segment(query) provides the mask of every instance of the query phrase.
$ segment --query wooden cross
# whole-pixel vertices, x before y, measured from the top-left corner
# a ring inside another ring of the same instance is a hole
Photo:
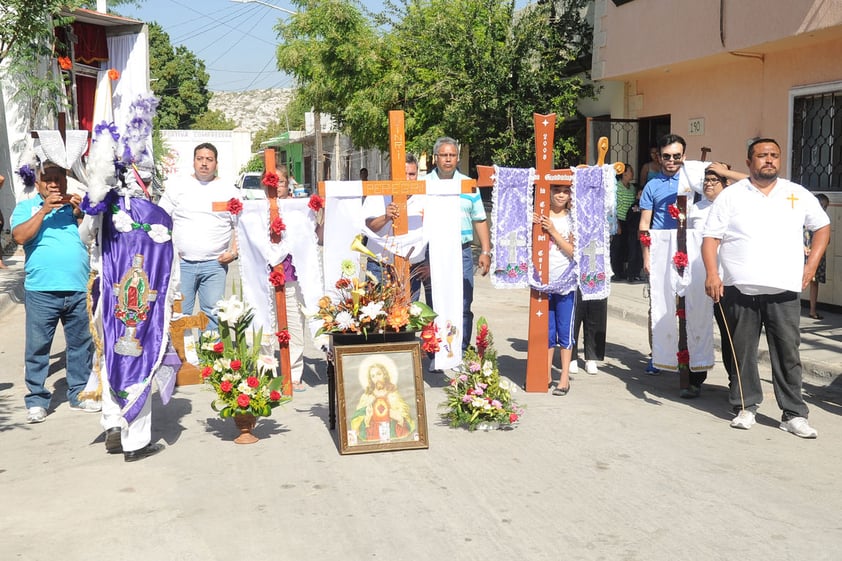
[[[395,110],[389,112],[390,168],[392,179],[379,181],[363,181],[363,195],[367,196],[376,195],[390,195],[393,203],[398,206],[399,214],[392,222],[393,234],[397,236],[408,233],[407,200],[409,196],[417,194],[425,194],[427,182],[423,180],[404,180],[406,173],[405,162],[406,158],[404,125],[405,119],[403,111]],[[409,263],[407,259],[395,254],[395,267],[398,277],[404,280],[407,302],[409,301],[410,286],[409,279]],[[477,186],[477,181],[470,179],[462,179],[462,193],[471,193]],[[319,182],[319,191],[325,193],[325,188],[324,182]]]
[[[554,135],[556,118],[555,114],[545,115],[533,114],[535,132],[536,164],[534,177],[535,191],[533,211],[540,215],[549,213],[550,185],[572,186],[573,172],[569,169],[552,169]],[[525,390],[529,392],[547,392],[548,327],[548,309],[549,299],[547,294],[531,289]],[[532,262],[542,284],[548,283],[550,236],[543,231],[540,224],[532,224]],[[477,166],[480,186],[493,185],[494,168],[490,166]],[[598,141],[599,155],[597,165],[603,166],[608,148],[608,139],[603,137]],[[614,166],[621,174],[623,165],[619,163]]]
[[[282,392],[284,396],[291,396],[293,392],[291,380],[291,362],[289,350],[289,344],[280,344],[280,364],[282,380]],[[285,282],[274,287],[275,295],[276,320],[278,331],[288,329],[288,311],[286,307],[285,288]],[[269,204],[269,223],[271,224],[280,216],[277,201],[277,186],[268,186],[267,196]],[[264,151],[264,165],[266,173],[276,174],[277,170],[275,149],[267,147]],[[270,231],[270,242],[275,243],[281,242],[281,234]],[[279,263],[273,267],[273,271],[283,274],[283,264]]]

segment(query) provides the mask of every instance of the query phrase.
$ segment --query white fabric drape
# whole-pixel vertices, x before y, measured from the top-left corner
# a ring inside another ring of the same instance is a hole
[[[114,82],[112,95],[113,119],[121,135],[131,117],[129,109],[131,103],[140,95],[146,95],[149,91],[149,58],[147,34],[145,30],[139,33],[111,36],[107,38],[110,67],[120,72],[120,77]],[[151,136],[147,145],[148,152],[152,154]]]
[[[678,319],[676,315],[676,295],[685,297],[687,335],[688,350],[690,354],[690,369],[694,371],[705,371],[711,369],[714,363],[713,336],[713,302],[706,295],[704,289],[705,270],[701,257],[701,232],[687,229],[687,250],[689,265],[685,269],[683,276],[679,276],[672,260],[677,248],[677,230],[650,230],[652,241],[650,248],[650,286],[652,317],[652,342],[653,362],[658,368],[676,371],[678,366],[677,356],[678,348]]]

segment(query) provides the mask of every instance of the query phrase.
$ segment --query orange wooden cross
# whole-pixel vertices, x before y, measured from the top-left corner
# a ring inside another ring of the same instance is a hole
[[[570,186],[573,182],[573,173],[571,169],[553,169],[553,147],[556,118],[555,114],[545,115],[533,114],[535,134],[536,164],[533,180],[535,185],[533,212],[540,215],[549,213],[550,185]],[[529,392],[546,392],[548,383],[547,360],[549,351],[548,342],[548,323],[549,299],[547,294],[530,288],[530,311],[528,333],[527,366],[525,390]],[[542,284],[548,284],[550,236],[543,231],[540,224],[532,224],[532,262]],[[494,176],[494,168],[490,166],[478,166],[479,186],[488,186],[493,184]],[[599,139],[599,166],[603,165],[609,142],[604,137]]]
[[[408,221],[406,209],[408,196],[418,194],[425,195],[427,182],[423,180],[405,180],[405,162],[406,158],[404,121],[404,112],[399,110],[389,111],[389,131],[391,180],[373,181],[363,181],[363,195],[391,195],[393,203],[397,205],[399,210],[398,217],[392,222],[393,234],[399,236],[408,232]],[[403,279],[408,300],[410,287],[409,278],[409,260],[395,254],[395,267],[399,279]],[[477,186],[477,180],[463,179],[461,193],[471,193]],[[319,182],[319,190],[322,193],[326,192],[324,182]]]

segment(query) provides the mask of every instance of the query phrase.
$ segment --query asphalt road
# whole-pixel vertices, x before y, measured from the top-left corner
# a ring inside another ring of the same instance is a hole
[[[448,427],[438,419],[445,378],[425,372],[430,449],[340,457],[336,435],[328,430],[325,370],[318,353],[310,348],[305,379],[311,387],[257,426],[258,444],[238,447],[233,421],[218,419],[210,407],[211,394],[200,386],[180,387],[167,408],[155,397],[153,436],[168,445],[162,454],[133,464],[105,453],[97,415],[70,411],[64,398],[63,341],[56,341],[50,383],[57,391],[46,423],[26,425],[22,368],[23,310],[19,305],[0,317],[0,484],[4,507],[0,513],[0,560],[217,560],[242,559],[293,560],[640,560],[834,560],[840,558],[842,493],[837,473],[842,461],[842,396],[828,387],[805,385],[818,440],[802,440],[777,429],[779,415],[770,384],[756,424],[749,432],[730,429],[724,370],[717,365],[700,400],[680,401],[674,374],[651,377],[643,373],[647,334],[638,325],[610,317],[607,358],[598,375],[576,374],[567,397],[518,393],[526,414],[515,430],[471,433]],[[526,292],[492,290],[484,278],[478,282],[476,313],[488,317],[505,374],[522,383],[525,368]]]

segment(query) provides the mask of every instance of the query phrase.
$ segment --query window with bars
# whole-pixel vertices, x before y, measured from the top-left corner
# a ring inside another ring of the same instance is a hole
[[[818,191],[842,191],[842,89],[829,91],[793,97],[792,163],[791,179],[811,190]]]

